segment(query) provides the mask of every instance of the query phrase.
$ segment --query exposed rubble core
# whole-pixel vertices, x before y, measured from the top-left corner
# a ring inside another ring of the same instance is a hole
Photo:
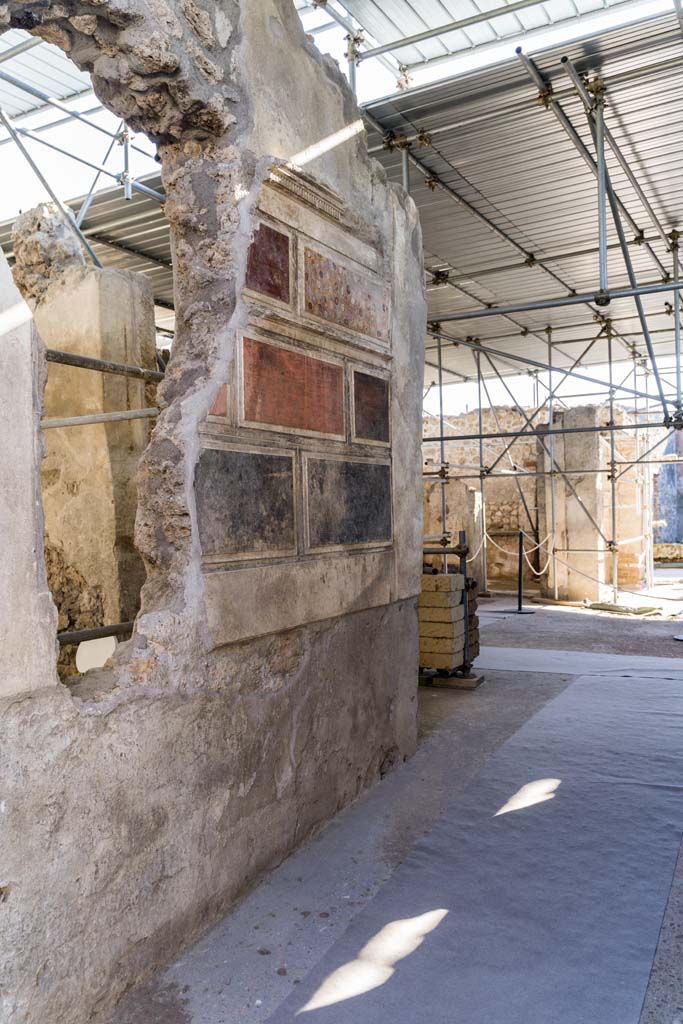
[[[85,676],[69,690],[53,685],[3,708],[2,776],[6,781],[6,834],[23,837],[2,850],[0,885],[11,885],[0,965],[4,980],[0,1014],[8,1024],[37,1020],[60,1024],[102,1020],[118,995],[193,939],[259,876],[416,745],[417,597],[421,567],[420,418],[425,313],[420,229],[414,203],[368,158],[359,114],[342,75],[304,36],[290,0],[208,3],[105,2],[0,4],[0,19],[56,42],[93,75],[94,89],[109,108],[157,140],[173,241],[177,330],[171,361],[157,397],[161,412],[139,467],[136,543],[148,573],[133,639],[119,647],[113,666]],[[222,528],[236,516],[235,467],[239,462],[276,502],[263,513],[266,526],[282,499],[294,525],[286,551],[244,529],[239,550]],[[277,298],[257,292],[258,278],[247,279],[249,252],[263,222],[290,239],[292,291]],[[275,358],[292,375],[291,406],[250,407],[247,375],[267,373]],[[343,386],[333,430],[321,429],[302,379]],[[305,303],[307,250],[309,263],[329,274],[313,309]],[[333,322],[334,297],[353,282],[365,298],[345,308],[343,322]],[[41,621],[39,638],[54,643],[54,623]],[[212,459],[217,472],[202,491],[202,473]],[[212,501],[220,477],[224,481],[218,519]],[[41,415],[36,391],[33,422]]]
[[[20,216],[15,223],[12,235],[14,257],[13,274],[16,283],[27,302],[33,304],[42,298],[53,280],[59,279],[69,267],[85,267],[85,259],[80,245],[74,233],[65,222],[64,217],[54,204],[44,203]]]

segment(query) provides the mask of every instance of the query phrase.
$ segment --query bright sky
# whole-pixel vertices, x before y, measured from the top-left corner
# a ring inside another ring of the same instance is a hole
[[[557,389],[558,407],[598,403],[606,399],[605,390],[579,379],[569,378]],[[548,374],[541,372],[539,376],[540,382],[537,389],[533,379],[527,374],[505,377],[505,381],[516,401],[526,409],[541,403],[547,395]],[[479,408],[477,383],[455,383],[444,385],[443,392],[444,414],[449,415],[457,414]],[[630,364],[626,362],[614,364],[614,382],[650,395],[656,401],[656,387],[652,376],[648,374],[648,385],[644,383],[643,371],[639,370],[637,387],[635,386]],[[491,402],[494,406],[510,406],[515,403],[501,382],[494,378],[485,380]],[[669,359],[663,359],[657,364],[664,383],[666,396],[672,395],[675,388],[674,366]],[[599,364],[576,368],[578,372],[602,382],[610,379],[608,366]],[[424,411],[434,415],[439,415],[439,396],[437,387],[425,388]],[[633,410],[635,398],[626,393],[617,391],[615,397],[617,403]],[[553,389],[561,380],[561,371],[555,371],[553,378]],[[489,404],[486,394],[482,389],[482,408],[488,408]],[[638,410],[645,411],[645,398],[638,398]]]

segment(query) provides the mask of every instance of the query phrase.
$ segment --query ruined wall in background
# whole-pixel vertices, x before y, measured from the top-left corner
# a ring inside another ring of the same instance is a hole
[[[34,633],[30,656],[13,675],[2,713],[0,760],[5,812],[0,844],[1,885],[0,1012],[4,1024],[77,1024],[104,1019],[115,998],[207,928],[256,879],[414,748],[416,735],[417,601],[421,561],[420,419],[425,317],[421,238],[415,206],[368,157],[359,113],[339,70],[305,39],[290,0],[206,3],[129,0],[45,5],[37,2],[0,4],[0,28],[18,24],[58,44],[93,77],[94,88],[109,108],[158,140],[174,253],[177,331],[171,363],[158,395],[161,413],[141,463],[136,541],[148,573],[133,639],[119,648],[112,667],[87,675],[70,691],[59,685],[32,692],[54,676],[54,658],[38,659],[56,626],[46,614],[32,619],[45,569],[39,543],[20,535],[23,593],[13,601],[13,632]],[[30,496],[38,491],[39,465],[34,436],[40,411],[36,387],[27,424],[17,422],[17,438],[33,460]],[[268,227],[289,241],[273,240],[267,273],[250,276],[250,255]],[[292,159],[299,169],[284,190],[271,180],[274,169]],[[236,498],[253,495],[248,482],[261,486],[265,505],[240,507]],[[290,304],[282,280],[289,253]],[[302,174],[315,198],[300,194]],[[229,595],[245,609],[232,612]]]
[[[486,529],[491,539],[487,546],[486,558],[489,583],[507,586],[517,579],[518,570],[517,539],[520,528],[533,537],[537,535],[537,508],[536,479],[532,476],[521,476],[515,480],[489,475],[484,483]],[[469,524],[471,536],[469,540],[472,551],[477,551],[481,542],[482,506],[479,479],[480,453],[479,442],[475,440],[446,444],[446,459],[453,475],[470,477],[463,481],[450,481],[448,485],[449,503],[455,522],[462,522],[461,529]],[[514,466],[523,472],[535,471],[537,467],[536,441],[518,440],[496,466],[494,473],[509,472]],[[525,429],[524,419],[515,408],[506,405],[483,410],[482,425],[484,434]],[[470,435],[479,433],[479,412],[475,410],[458,415],[445,417],[446,433]],[[512,439],[506,438],[499,441],[488,440],[484,444],[484,465],[491,468]],[[434,509],[430,534],[440,529],[440,501],[436,493],[437,489],[426,479],[425,484],[429,493],[429,507]],[[439,444],[422,446],[426,472],[438,470],[440,463]],[[423,420],[424,435],[426,439],[439,433],[439,417],[425,416]],[[534,583],[534,575],[525,564],[525,581]],[[467,493],[472,487],[477,493],[476,503]],[[480,564],[476,558],[478,578],[482,579]],[[459,517],[457,508],[470,511]],[[535,553],[531,559],[536,568],[537,557]],[[524,543],[529,547],[533,546],[530,540]],[[528,416],[534,411],[526,410]]]
[[[683,463],[676,465],[653,466],[654,517],[655,521],[654,535],[656,544],[674,544],[683,542]],[[683,432],[675,431],[667,443],[660,448],[658,454],[667,455],[673,458],[683,458]]]
[[[589,433],[569,433],[555,437],[555,457],[560,468],[572,471],[569,479],[580,501],[572,493],[566,481],[558,476],[555,481],[557,573],[559,599],[575,601],[603,601],[612,599],[612,555],[609,543],[613,538],[612,511],[612,492],[609,475],[611,454],[609,432],[594,431]],[[618,584],[625,588],[642,586],[646,583],[652,548],[652,503],[649,466],[636,466],[626,471],[625,462],[636,460],[656,439],[656,431],[616,431],[617,493]],[[604,406],[580,406],[558,411],[555,418],[557,427],[581,427],[594,428],[607,425],[609,409]],[[538,499],[542,534],[550,533],[551,524],[551,478],[540,478]],[[544,596],[554,596],[552,561],[542,584]],[[629,424],[634,421],[627,411],[617,406],[615,410],[615,424]],[[539,450],[539,465],[548,470],[550,462],[546,453]]]
[[[145,575],[143,562],[134,545],[138,462],[149,440],[150,420],[140,420],[52,428],[44,432],[45,454],[42,471],[48,581],[58,610],[60,632],[131,621],[137,613]],[[155,369],[155,330],[152,288],[142,275],[86,265],[77,241],[54,206],[42,205],[18,218],[13,231],[14,277],[33,310],[37,328],[46,346],[76,354],[151,369]],[[154,400],[154,388],[127,377],[86,370],[50,362],[44,399],[44,417],[54,419],[143,409]],[[75,674],[74,647],[60,649],[60,674]]]

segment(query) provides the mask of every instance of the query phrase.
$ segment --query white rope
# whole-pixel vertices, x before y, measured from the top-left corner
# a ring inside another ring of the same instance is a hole
[[[601,586],[610,586],[610,585],[584,572],[562,559],[545,545],[550,538],[550,533],[545,539],[529,549],[529,554],[542,547],[548,555],[548,559],[544,568],[539,571],[534,569],[529,560],[527,550],[523,549],[523,553],[529,567],[536,576],[540,576],[546,573],[553,558],[571,571]],[[682,604],[683,598],[676,598],[659,595],[655,598],[648,595],[626,589],[618,586],[618,592],[655,601],[662,600]],[[495,542],[487,532],[486,538],[493,546],[503,553],[511,557],[518,557],[518,551],[510,551],[503,548]],[[521,531],[526,538],[533,540],[525,531]],[[478,553],[481,548],[481,544]]]

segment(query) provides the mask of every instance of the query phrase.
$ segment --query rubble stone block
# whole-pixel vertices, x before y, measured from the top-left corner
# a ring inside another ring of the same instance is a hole
[[[444,592],[463,591],[465,583],[464,575],[459,574],[449,573],[436,575],[432,574],[423,574],[422,579],[422,593],[431,591]]]

